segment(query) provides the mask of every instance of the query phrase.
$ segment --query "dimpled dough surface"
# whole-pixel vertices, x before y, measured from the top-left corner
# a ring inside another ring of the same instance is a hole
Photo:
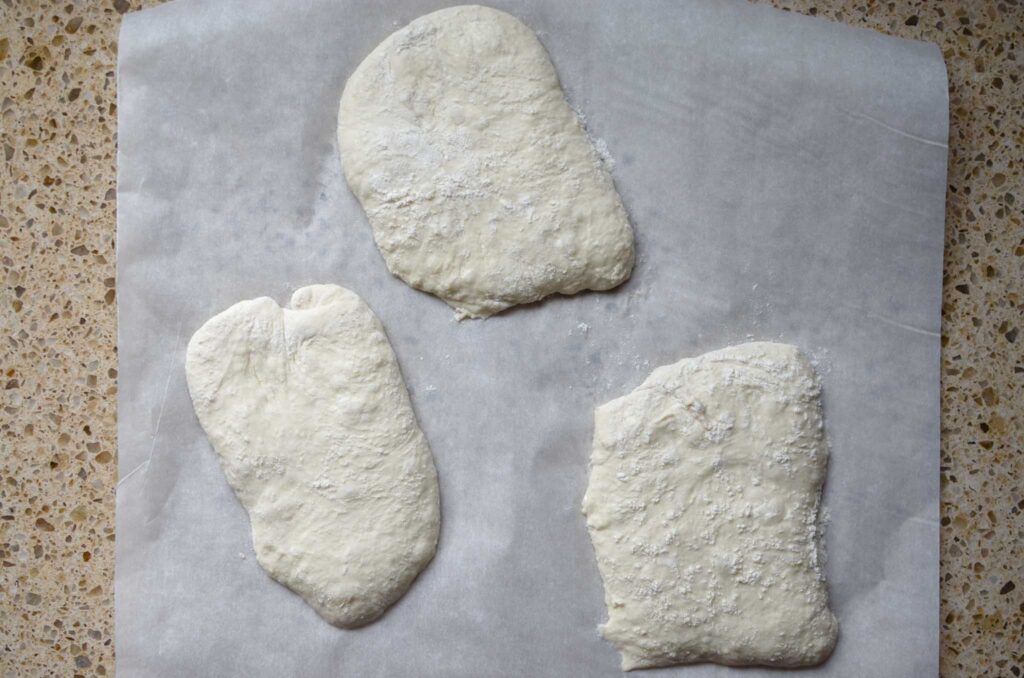
[[[546,51],[528,27],[507,13],[478,6],[459,6],[425,15],[388,37],[366,58],[348,80],[339,105],[338,138],[346,180],[368,216],[378,246],[390,271],[413,287],[435,294],[457,310],[459,317],[485,317],[517,304],[532,302],[552,294],[611,289],[629,277],[634,259],[632,228],[610,175],[566,100]]]
[[[399,368],[380,322],[356,294],[331,284],[297,289],[288,308],[281,308],[269,297],[240,302],[206,322],[190,340],[186,363],[187,379],[196,414],[219,457],[227,480],[248,512],[257,560],[271,577],[301,595],[324,619],[340,627],[356,627],[374,620],[401,596],[435,553],[439,529],[439,503],[437,479],[430,448],[417,423]]]
[[[819,498],[827,463],[817,378],[806,358],[792,345],[752,343],[732,347],[656,369],[637,390],[596,409],[591,478],[582,504],[604,585],[608,617],[600,632],[620,650],[624,670],[706,661],[735,665],[759,664],[791,667],[821,663],[832,652],[838,625],[828,606],[826,584],[819,569],[816,533]]]

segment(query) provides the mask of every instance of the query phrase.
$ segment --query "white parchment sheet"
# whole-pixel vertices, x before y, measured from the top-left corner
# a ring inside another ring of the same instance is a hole
[[[118,271],[120,377],[116,597],[118,676],[295,676],[594,677],[619,675],[619,655],[596,631],[606,617],[601,583],[579,506],[587,482],[593,407],[634,389],[654,367],[752,338],[799,344],[819,362],[832,455],[825,495],[830,600],[842,626],[838,647],[829,662],[800,676],[934,676],[938,664],[939,339],[948,102],[943,58],[935,47],[738,2],[497,1],[536,30],[551,56],[569,98],[616,161],[613,174],[637,232],[638,262],[631,280],[617,291],[549,299],[484,321],[455,322],[447,305],[390,277],[374,245],[367,220],[343,180],[335,142],[337,102],[347,77],[381,39],[416,17],[445,5],[434,0],[372,3],[349,0],[182,0],[126,17],[120,41],[119,108]],[[298,597],[271,580],[254,561],[246,514],[231,492],[191,408],[182,365],[188,338],[205,320],[239,300],[266,295],[284,303],[295,288],[312,283],[338,283],[359,293],[384,322],[436,461],[442,496],[442,530],[437,558],[382,620],[354,632],[331,627]],[[776,676],[778,672],[701,665],[642,673],[675,676]]]

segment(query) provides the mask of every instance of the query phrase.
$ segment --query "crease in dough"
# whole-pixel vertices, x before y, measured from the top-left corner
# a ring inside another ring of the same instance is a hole
[[[596,408],[591,473],[582,507],[604,585],[608,619],[600,631],[620,651],[624,671],[706,661],[731,665],[806,666],[821,663],[832,653],[839,627],[828,605],[827,587],[819,565],[818,510],[828,457],[816,374],[805,356],[794,346],[772,343],[751,343],[727,348],[656,369],[634,392]]]
[[[457,6],[422,16],[384,40],[359,66],[347,81],[339,106],[338,139],[345,179],[366,213],[378,247],[389,270],[412,287],[434,294],[453,307],[460,318],[480,318],[552,295],[611,289],[629,278],[634,262],[633,231],[609,171],[563,93],[553,66],[543,46],[527,26],[509,14],[481,6]]]
[[[287,309],[264,297],[238,303],[206,322],[189,341],[186,362],[187,381],[197,417],[218,455],[227,480],[248,512],[257,561],[272,578],[296,592],[329,623],[346,628],[362,626],[376,619],[405,592],[435,554],[440,522],[438,484],[431,451],[417,422],[398,365],[380,321],[355,293],[335,285],[315,285],[296,290]]]

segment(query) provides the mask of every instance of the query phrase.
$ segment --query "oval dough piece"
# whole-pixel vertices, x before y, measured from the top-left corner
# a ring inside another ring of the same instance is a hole
[[[439,533],[438,485],[431,452],[415,418],[399,368],[380,321],[355,293],[330,284],[297,289],[288,308],[282,309],[269,297],[240,302],[206,322],[191,339],[186,358],[187,381],[197,416],[219,457],[228,481],[249,515],[257,560],[271,577],[299,594],[327,621],[341,627],[358,627],[374,620],[401,596],[434,555]]]
[[[612,179],[562,92],[557,76],[544,48],[526,25],[504,12],[477,6],[460,6],[425,15],[388,37],[361,63],[346,84],[339,108],[338,138],[346,180],[366,212],[378,246],[390,271],[412,286],[438,296],[456,309],[459,317],[485,317],[517,304],[532,302],[554,293],[573,294],[584,289],[607,290],[628,279],[634,262],[633,232]]]
[[[705,661],[734,665],[806,666],[823,662],[834,649],[838,624],[829,608],[826,585],[819,564],[816,534],[819,502],[828,456],[819,401],[820,389],[813,368],[795,346],[751,342],[658,368],[633,393],[596,408],[591,477],[582,505],[603,581],[609,618],[600,631],[621,651],[623,670]]]

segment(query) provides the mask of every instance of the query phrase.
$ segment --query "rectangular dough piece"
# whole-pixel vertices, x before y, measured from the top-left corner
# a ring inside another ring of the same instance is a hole
[[[732,665],[808,666],[824,662],[835,646],[838,624],[828,606],[827,588],[819,564],[817,533],[819,500],[828,458],[819,399],[820,387],[811,365],[796,347],[771,343],[752,343],[731,347],[656,369],[637,390],[596,409],[591,476],[583,507],[605,589],[608,618],[600,632],[620,650],[624,670],[706,661]]]

